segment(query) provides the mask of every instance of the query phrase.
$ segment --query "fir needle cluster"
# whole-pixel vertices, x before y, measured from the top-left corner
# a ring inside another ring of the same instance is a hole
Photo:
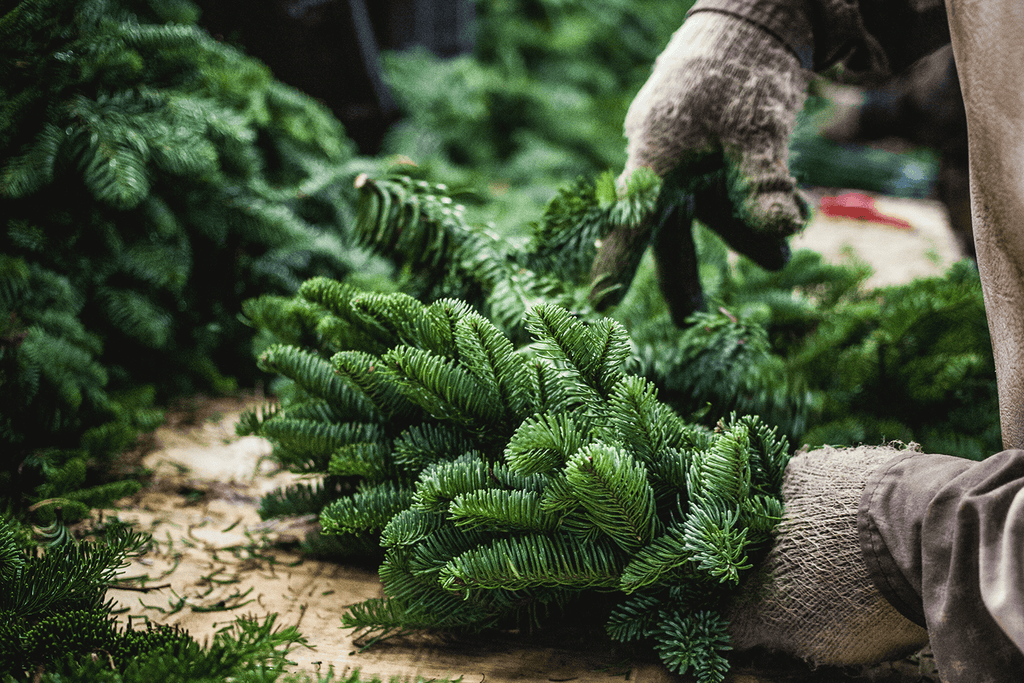
[[[381,578],[387,597],[353,606],[343,621],[369,639],[420,628],[467,630],[540,624],[596,592],[612,596],[607,633],[620,640],[650,639],[673,671],[695,670],[701,681],[722,680],[729,637],[719,611],[758,551],[765,548],[781,511],[778,491],[789,451],[787,441],[754,417],[732,417],[711,430],[686,422],[658,398],[653,384],[622,369],[630,353],[630,339],[621,324],[607,317],[586,323],[556,304],[540,304],[524,313],[527,340],[518,347],[493,323],[461,301],[445,298],[426,305],[405,294],[372,294],[325,278],[304,283],[292,311],[319,335],[322,352],[278,344],[263,352],[260,365],[289,379],[286,407],[246,414],[238,429],[272,438],[276,457],[296,471],[327,475],[327,485],[346,491],[319,511],[322,529],[358,554],[372,541],[382,546]]]

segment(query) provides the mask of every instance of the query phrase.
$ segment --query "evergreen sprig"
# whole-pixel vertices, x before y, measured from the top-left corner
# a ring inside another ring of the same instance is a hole
[[[994,378],[995,367],[980,281],[975,264],[962,260],[941,277],[923,278],[902,286],[887,287],[857,298],[839,302],[821,322],[816,333],[792,354],[792,364],[807,376],[817,378],[823,396],[820,416],[804,438],[813,445],[825,443],[876,443],[888,440],[916,441],[931,452],[940,452],[980,459],[1002,450]]]
[[[485,227],[473,226],[466,218],[465,207],[453,199],[447,186],[402,176],[373,179],[361,175],[356,184],[361,193],[356,231],[360,244],[394,261],[404,269],[403,290],[426,302],[445,297],[463,299],[481,311],[503,331],[514,335],[526,311],[548,301],[576,310],[585,309],[583,288],[598,241],[617,225],[636,223],[655,210],[661,180],[643,168],[618,191],[610,174],[604,174],[593,183],[580,179],[557,194],[533,229],[533,237],[526,245],[514,244]]]
[[[29,550],[16,522],[0,517],[0,675],[13,683],[107,682],[112,683],[143,683],[147,681],[247,680],[274,681],[285,678],[289,650],[307,643],[294,627],[278,628],[274,614],[261,621],[245,616],[217,633],[211,641],[200,646],[185,630],[148,623],[142,628],[113,619],[113,601],[106,598],[107,590],[116,585],[118,574],[130,560],[147,552],[151,539],[117,522],[94,529],[97,540],[64,539],[47,545],[43,553],[38,546]]]

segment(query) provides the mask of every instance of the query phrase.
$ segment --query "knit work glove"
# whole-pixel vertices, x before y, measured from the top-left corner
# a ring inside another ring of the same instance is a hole
[[[884,599],[868,575],[858,536],[858,506],[870,472],[901,452],[888,447],[863,447],[839,450],[827,448],[794,456],[786,469],[782,489],[785,512],[766,560],[747,578],[740,596],[732,604],[728,614],[734,649],[740,650],[763,646],[806,659],[813,664],[848,665],[870,664],[897,659],[926,645],[928,638],[927,631],[904,617]]]
[[[619,302],[628,288],[644,251],[653,238],[659,278],[676,322],[682,322],[702,301],[689,225],[695,217],[723,236],[732,247],[768,268],[782,268],[790,254],[784,239],[802,227],[810,214],[788,171],[788,141],[804,99],[809,72],[802,69],[796,56],[778,39],[751,22],[715,10],[692,13],[657,60],[652,75],[631,104],[625,122],[628,156],[623,179],[640,167],[647,167],[686,191],[687,202],[662,202],[664,210],[643,225],[616,229],[603,240],[591,272],[591,301],[599,311]]]

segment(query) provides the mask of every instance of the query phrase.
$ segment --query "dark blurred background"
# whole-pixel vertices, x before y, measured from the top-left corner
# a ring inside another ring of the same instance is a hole
[[[364,154],[376,154],[384,134],[399,115],[398,107],[382,75],[381,51],[422,47],[443,58],[473,51],[475,6],[473,0],[197,0],[202,12],[201,24],[216,38],[237,44],[269,66],[277,78],[322,101],[334,111]]]
[[[328,105],[365,156],[386,153],[410,155],[421,165],[436,152],[455,164],[482,171],[489,161],[500,165],[486,171],[517,186],[520,179],[537,186],[546,175],[563,178],[616,166],[624,143],[620,134],[625,107],[645,77],[652,61],[693,0],[681,0],[673,16],[666,15],[665,2],[610,3],[584,8],[533,0],[479,4],[474,0],[196,0],[202,11],[200,23],[217,38],[235,44],[267,64],[278,78]],[[885,82],[848,90],[837,98],[837,89],[813,88],[807,111],[826,110],[799,127],[791,142],[791,170],[802,185],[853,188],[899,196],[936,197],[945,205],[962,254],[973,257],[966,158],[966,120],[951,50],[948,45]],[[443,65],[436,59],[475,55],[475,67]],[[409,57],[386,64],[384,54],[407,53]],[[471,111],[478,102],[486,111],[485,121]]]

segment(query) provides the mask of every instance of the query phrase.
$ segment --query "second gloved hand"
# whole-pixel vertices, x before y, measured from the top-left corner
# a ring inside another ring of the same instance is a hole
[[[718,232],[731,246],[766,268],[781,268],[790,255],[784,239],[802,227],[810,213],[788,170],[788,141],[804,99],[809,72],[802,69],[796,55],[774,36],[747,20],[714,10],[692,13],[658,59],[652,74],[631,105],[625,123],[629,154],[623,178],[642,166],[667,179],[666,185],[684,190],[688,202],[666,201],[660,214],[644,225],[618,229],[604,239],[591,272],[591,301],[599,310],[618,303],[627,290],[641,256],[653,237],[660,282],[677,324],[702,303],[689,224],[696,218]]]

